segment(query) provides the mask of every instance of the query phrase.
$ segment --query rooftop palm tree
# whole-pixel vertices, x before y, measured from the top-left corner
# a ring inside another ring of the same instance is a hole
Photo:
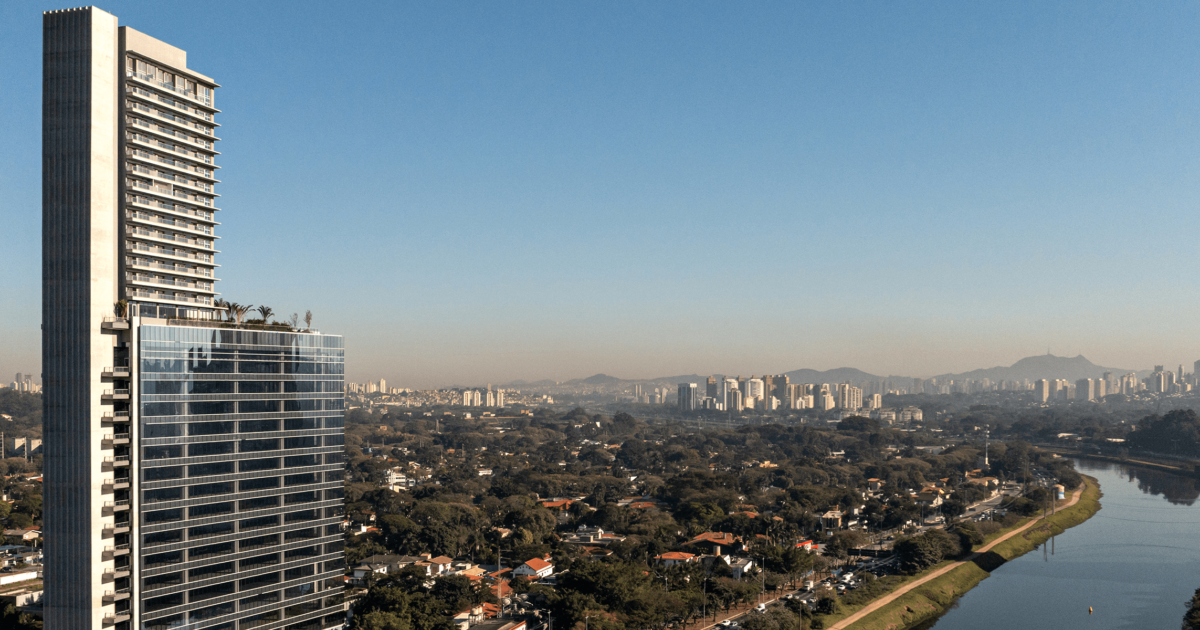
[[[236,317],[236,321],[239,326],[243,323],[244,316],[252,309],[252,305],[243,305],[236,303],[229,303],[228,307],[231,313]]]
[[[256,310],[260,313],[264,324],[267,324],[269,319],[273,314],[273,309],[265,305],[260,305]]]

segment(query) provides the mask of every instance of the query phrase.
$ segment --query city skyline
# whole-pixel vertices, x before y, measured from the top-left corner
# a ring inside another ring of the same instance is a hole
[[[145,28],[226,69],[221,139],[229,155],[221,186],[234,206],[218,232],[231,253],[222,253],[221,297],[289,313],[314,311],[314,327],[345,332],[353,380],[382,377],[408,387],[584,377],[598,372],[639,379],[673,374],[856,367],[870,373],[926,376],[1005,364],[1045,350],[1133,369],[1194,361],[1200,343],[1184,336],[1200,298],[1185,280],[1149,269],[1186,267],[1194,248],[1198,130],[1188,122],[1200,101],[1194,4],[970,7],[797,7],[780,4],[734,9],[715,4],[617,5],[583,8],[364,5],[356,12],[302,2],[283,16],[266,5],[221,2],[205,13],[113,1],[105,11],[146,16]],[[38,12],[59,7],[37,1],[0,7],[0,40],[5,42],[0,189],[9,226],[0,256],[6,334],[0,337],[0,373],[39,372],[38,123]],[[332,88],[295,93],[308,76],[296,68],[309,68]],[[292,244],[314,242],[320,234],[320,252],[296,256]]]

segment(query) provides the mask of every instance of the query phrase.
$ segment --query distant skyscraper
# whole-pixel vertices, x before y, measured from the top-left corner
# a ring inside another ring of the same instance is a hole
[[[745,382],[746,388],[744,393],[746,400],[760,400],[764,398],[765,385],[763,380],[756,378],[751,378]]]
[[[497,390],[495,393],[495,407],[503,407],[505,404],[505,398],[503,390]]]
[[[1092,379],[1081,379],[1076,382],[1075,391],[1075,400],[1091,401],[1096,399],[1095,386],[1095,381]]]
[[[678,401],[678,406],[681,411],[693,411],[698,409],[699,403],[698,386],[694,383],[680,383],[677,389]]]
[[[711,376],[707,378],[705,395],[709,398],[716,399],[719,397],[718,386],[717,380],[715,376]],[[1198,361],[1196,365],[1200,365],[1200,361]]]

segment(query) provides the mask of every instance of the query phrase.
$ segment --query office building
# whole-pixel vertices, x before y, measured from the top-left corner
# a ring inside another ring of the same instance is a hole
[[[1093,379],[1080,379],[1076,382],[1075,389],[1075,400],[1091,401],[1096,399],[1096,381]]]
[[[215,81],[188,68],[186,52],[119,24],[113,15],[91,7],[44,13],[43,76],[43,288],[45,627],[57,629],[319,630],[344,627],[342,534],[344,350],[341,337],[279,327],[231,324],[215,298]]]
[[[699,390],[696,383],[679,383],[677,389],[677,402],[678,406],[681,411],[694,411],[698,409],[700,403]]]
[[[706,387],[705,396],[706,398],[717,399],[719,395],[718,388],[718,383],[715,376],[709,376],[706,381]],[[1200,360],[1196,363],[1200,366]]]

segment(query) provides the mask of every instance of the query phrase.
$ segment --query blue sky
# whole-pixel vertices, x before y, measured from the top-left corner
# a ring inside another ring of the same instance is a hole
[[[188,50],[190,67],[221,82],[220,289],[227,300],[272,306],[279,314],[313,309],[318,328],[346,335],[349,379],[379,378],[412,387],[577,377],[603,372],[629,378],[712,372],[757,373],[853,366],[876,374],[926,375],[1000,365],[1047,350],[1131,370],[1200,359],[1196,335],[1200,151],[1200,3],[747,3],[663,2],[523,3],[111,2],[100,5],[127,25]],[[63,5],[15,0],[0,5],[0,247],[0,375],[36,370],[40,349],[40,12]]]

